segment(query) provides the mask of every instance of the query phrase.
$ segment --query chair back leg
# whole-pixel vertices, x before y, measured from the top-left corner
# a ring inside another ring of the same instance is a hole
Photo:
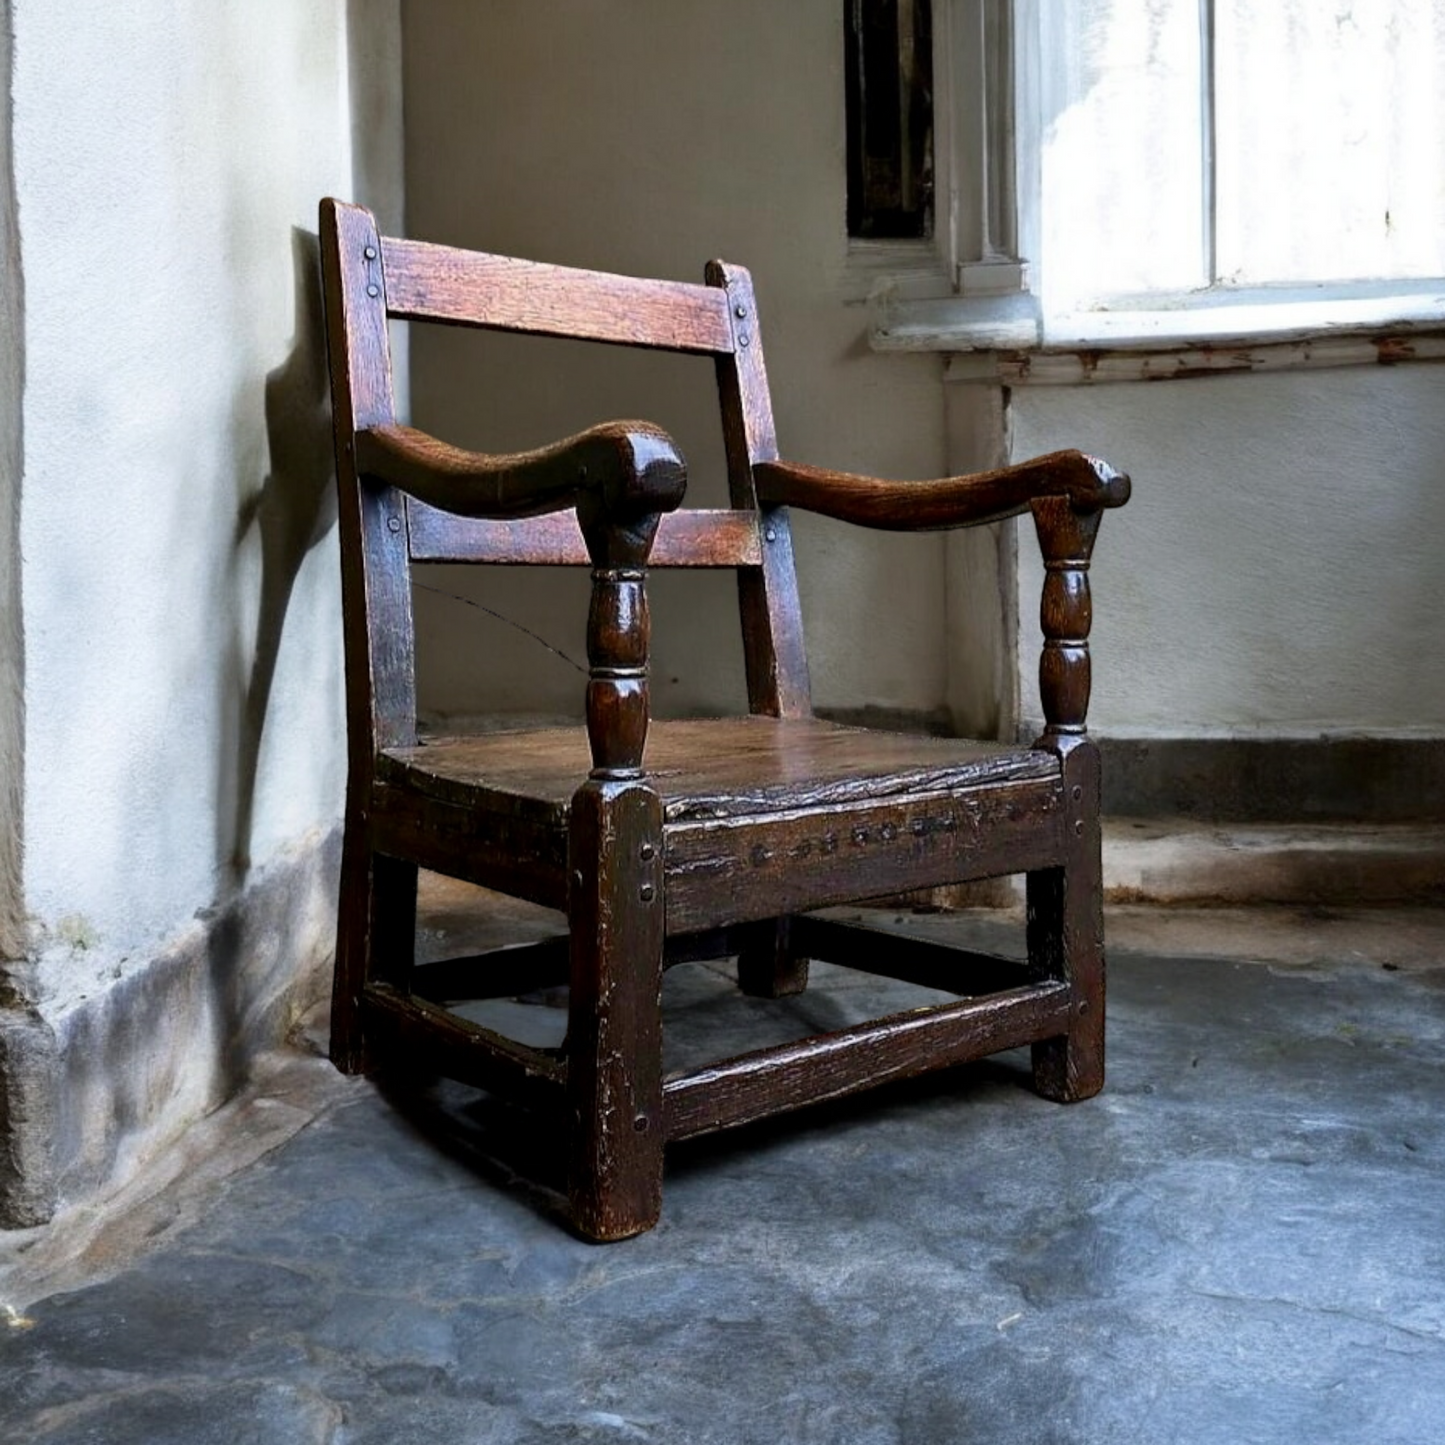
[[[340,1071],[353,1074],[367,1071],[373,1064],[366,1045],[363,996],[366,985],[374,980],[391,983],[404,993],[408,991],[408,976],[414,961],[418,869],[415,864],[376,854],[371,848],[364,818],[356,816],[360,810],[351,806],[344,836],[329,1055]]]
[[[776,998],[801,994],[806,990],[809,973],[809,960],[795,952],[791,939],[791,918],[784,916],[776,920],[761,942],[744,947],[739,953],[737,967],[739,988],[747,995],[766,998]]]

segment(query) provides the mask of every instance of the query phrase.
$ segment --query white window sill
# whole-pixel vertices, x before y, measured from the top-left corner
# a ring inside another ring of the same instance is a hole
[[[1216,298],[1180,297],[1146,308],[1099,309],[1041,320],[1036,299],[1029,295],[903,299],[895,292],[878,289],[870,300],[869,342],[875,351],[950,352],[948,378],[1008,384],[1080,384],[1165,379],[1211,373],[1389,364],[1445,358],[1445,293],[1436,286],[1410,289],[1375,287],[1323,294],[1325,288]]]

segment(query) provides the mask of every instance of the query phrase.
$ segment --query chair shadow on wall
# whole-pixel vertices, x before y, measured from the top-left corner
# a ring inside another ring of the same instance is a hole
[[[225,1093],[233,1092],[243,1082],[256,1039],[278,1037],[286,1021],[266,1016],[287,1006],[285,992],[247,982],[248,969],[274,972],[273,959],[286,953],[287,944],[277,939],[286,929],[294,900],[284,878],[276,880],[273,897],[261,899],[257,908],[241,908],[237,901],[249,877],[261,750],[288,611],[299,572],[309,553],[336,526],[336,507],[318,245],[316,234],[293,227],[294,332],[287,358],[264,377],[263,404],[269,467],[259,487],[242,495],[233,538],[233,560],[254,541],[259,550],[260,577],[250,665],[237,680],[237,714],[217,757],[220,809],[217,821],[217,864],[223,879],[222,894],[210,915],[209,969]],[[237,617],[238,640],[249,619]],[[253,392],[244,401],[254,407]]]
[[[242,700],[233,777],[235,796],[231,837],[225,841],[232,880],[239,884],[249,871],[260,754],[288,609],[298,574],[308,554],[335,526],[337,515],[317,238],[314,233],[292,228],[296,328],[290,352],[282,364],[266,374],[263,411],[271,466],[259,489],[245,499],[238,513],[235,546],[239,551],[254,528],[260,548],[261,579],[252,660]]]

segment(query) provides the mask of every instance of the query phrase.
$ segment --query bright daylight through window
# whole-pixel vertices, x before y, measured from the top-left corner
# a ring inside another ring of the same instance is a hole
[[[874,344],[940,347],[1173,343],[1236,337],[1268,340],[1374,327],[1445,326],[1445,0],[972,0],[933,0],[940,151],[958,147],[964,129],[972,152],[943,169],[948,193],[935,202],[941,231],[996,203],[1003,169],[1015,184],[1020,286],[1016,296],[973,299],[956,243],[944,235],[937,248],[956,257],[946,292],[886,291]],[[969,54],[1004,33],[1014,62],[1004,75]],[[964,123],[980,109],[974,92],[993,85],[982,106],[995,120],[982,130]]]

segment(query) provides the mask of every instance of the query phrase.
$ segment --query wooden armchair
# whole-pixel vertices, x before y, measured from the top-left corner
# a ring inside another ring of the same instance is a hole
[[[704,285],[643,281],[381,237],[368,211],[326,200],[320,213],[341,521],[350,767],[331,1043],[333,1061],[347,1072],[405,1059],[548,1111],[566,1153],[571,1222],[584,1237],[611,1241],[649,1229],[659,1217],[665,1143],[1030,1043],[1036,1090],[1060,1102],[1090,1097],[1103,1081],[1104,996],[1096,749],[1084,733],[1089,684],[1089,559],[1102,511],[1128,499],[1129,479],[1078,452],[1061,452],[994,473],[922,483],[879,482],[779,462],[751,281],[743,268],[710,262]],[[1046,730],[1032,748],[875,733],[830,724],[812,716],[789,531],[789,506],[892,530],[965,526],[1031,512],[1047,564],[1041,685]],[[542,450],[516,455],[469,454],[394,422],[387,332],[390,317],[709,354],[716,360],[733,508],[681,511],[686,471],[668,436],[644,422],[611,422]],[[432,561],[590,565],[586,727],[422,741],[417,737],[409,565]],[[661,1059],[663,970],[677,962],[736,955],[741,989],[768,997],[802,990],[810,957],[950,991],[957,999],[665,1077]],[[736,569],[751,715],[649,724],[647,567]],[[810,915],[825,906],[1018,871],[1028,873],[1027,965],[898,939]],[[417,866],[566,911],[569,938],[464,960],[414,966]],[[528,1048],[443,1007],[462,998],[503,997],[567,982],[568,1033],[561,1049]]]

